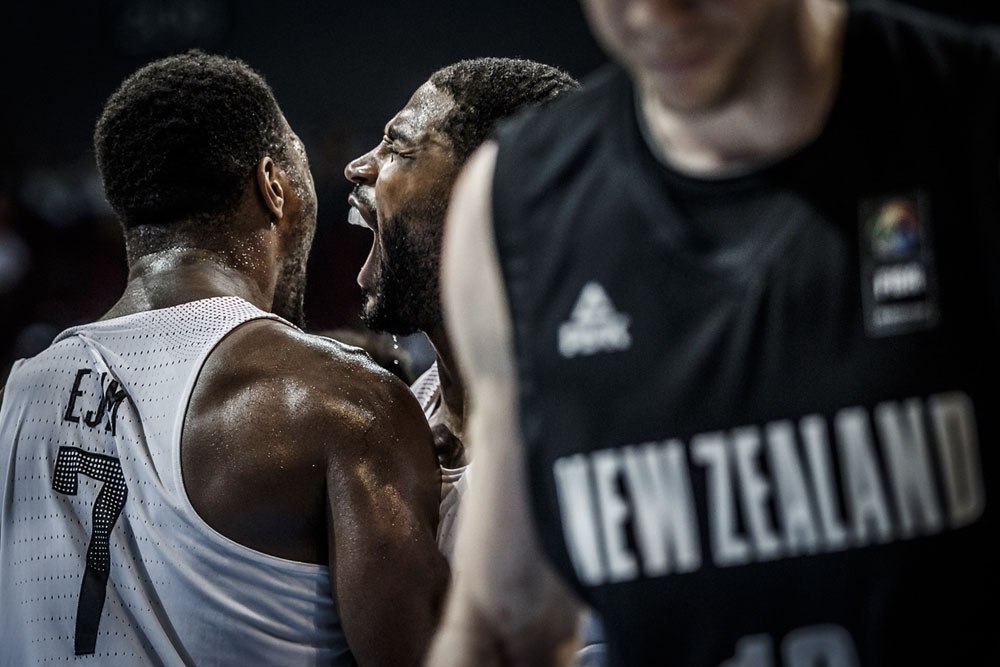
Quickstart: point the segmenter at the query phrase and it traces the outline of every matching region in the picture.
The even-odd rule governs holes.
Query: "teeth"
[[[353,225],[361,226],[370,229],[370,227],[361,214],[357,208],[351,207],[348,214],[348,222]]]

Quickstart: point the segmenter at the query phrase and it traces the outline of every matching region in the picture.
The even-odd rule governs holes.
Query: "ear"
[[[265,156],[259,162],[256,169],[256,183],[265,204],[274,217],[280,219],[283,215],[283,209],[285,201],[283,187],[279,177],[280,169],[270,156]]]

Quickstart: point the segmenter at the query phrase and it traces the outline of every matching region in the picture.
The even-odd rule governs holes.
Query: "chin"
[[[723,107],[733,97],[731,88],[717,70],[708,63],[700,67],[695,67],[683,72],[665,72],[654,69],[646,69],[641,75],[644,84],[643,88],[653,94],[664,108],[681,113],[696,113],[709,112]]]
[[[406,336],[415,333],[419,328],[391,314],[386,313],[374,303],[369,303],[362,311],[361,319],[368,328],[377,332],[401,336]]]

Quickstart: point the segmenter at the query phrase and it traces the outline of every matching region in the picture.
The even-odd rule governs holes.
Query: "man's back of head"
[[[0,517],[0,633],[4,638],[3,655],[22,665],[92,654],[101,664],[240,662],[304,664],[417,664],[433,627],[448,571],[434,541],[440,486],[428,427],[408,387],[355,350],[302,332],[276,316],[300,311],[306,258],[315,226],[315,194],[305,152],[262,78],[238,60],[192,52],[151,63],[130,76],[109,99],[95,131],[95,150],[109,200],[124,225],[130,275],[123,295],[102,320],[68,330],[38,356],[14,365],[0,419]],[[54,585],[50,562],[65,558],[84,580],[63,574]],[[47,536],[40,550],[23,537],[33,530]],[[10,468],[30,451],[30,467]],[[14,580],[30,582],[14,591]]]
[[[194,249],[210,253],[215,263],[243,274],[261,296],[255,303],[301,325],[306,261],[315,228],[316,200],[305,152],[285,118],[266,80],[242,60],[194,50],[157,60],[132,73],[109,97],[94,130],[94,147],[107,198],[123,225],[131,273],[151,270],[139,261],[161,252],[182,250],[189,259]],[[184,301],[188,288],[173,274],[174,293],[166,302]],[[121,315],[128,307],[116,307],[112,314]],[[162,279],[165,274],[162,262],[156,265]]]
[[[267,82],[241,60],[194,51],[152,62],[127,78],[108,100],[94,132],[95,153],[108,200],[126,228],[144,224],[161,224],[196,218],[207,218],[232,212],[242,194],[246,179],[262,155],[288,151],[285,120]]]

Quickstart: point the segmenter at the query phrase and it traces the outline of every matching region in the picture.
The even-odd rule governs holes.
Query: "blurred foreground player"
[[[1000,664],[996,639],[996,454],[1000,231],[1000,49],[996,35],[888,4],[866,5],[829,0],[588,0],[583,3],[593,31],[618,63],[546,109],[510,124],[465,167],[449,208],[444,257],[445,314],[471,398],[470,438],[477,446],[477,473],[459,530],[456,585],[430,659],[432,665],[542,664],[567,658],[562,644],[574,625],[564,586],[572,586],[602,614],[614,658],[628,665],[829,666],[932,664]]]

